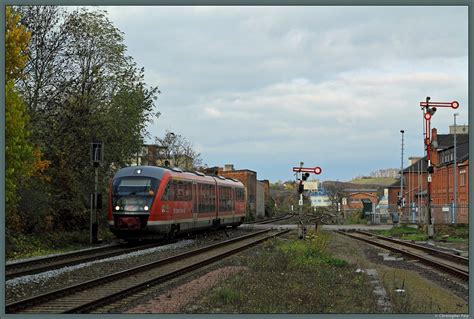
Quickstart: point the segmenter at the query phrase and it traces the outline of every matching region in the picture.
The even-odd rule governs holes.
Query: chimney
[[[437,141],[437,130],[436,128],[432,128],[431,137],[431,141]]]
[[[432,165],[437,165],[438,163],[438,153],[436,149],[432,147],[430,156]],[[437,145],[437,130],[436,128],[432,128],[431,135],[431,140],[432,144],[435,140]]]
[[[233,171],[234,169],[234,168],[233,164],[225,164],[224,169],[224,171]]]
[[[421,159],[421,157],[410,157],[408,158],[409,164],[408,166],[411,166],[412,165]]]

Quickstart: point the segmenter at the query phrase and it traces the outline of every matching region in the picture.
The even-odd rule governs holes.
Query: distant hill
[[[364,177],[362,178],[356,178],[349,182],[355,184],[371,185],[386,186],[393,184],[396,180],[395,178],[391,177]]]

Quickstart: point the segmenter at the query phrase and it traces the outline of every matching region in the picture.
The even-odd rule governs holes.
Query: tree
[[[179,167],[190,170],[194,170],[203,164],[200,153],[195,150],[193,144],[181,135],[168,131],[166,131],[165,136],[162,138],[155,137],[155,144],[157,144],[164,147],[163,157],[170,160],[174,166]]]
[[[20,228],[20,217],[15,209],[18,199],[17,192],[19,187],[32,173],[34,169],[34,159],[33,148],[28,140],[29,132],[27,128],[29,119],[23,101],[14,86],[14,81],[22,77],[22,71],[27,59],[27,52],[30,35],[26,28],[20,24],[20,16],[10,7],[6,7],[6,37],[5,41],[6,53],[5,65],[6,69],[6,85],[5,89],[6,97],[5,102],[6,144],[5,148],[6,164],[6,175],[5,179],[6,191],[6,212],[7,222],[10,228]]]
[[[71,11],[52,6],[22,6],[23,21],[32,35],[28,63],[25,69],[25,77],[17,83],[25,97],[32,120],[31,124],[34,142],[40,146],[50,164],[48,171],[51,189],[50,204],[54,213],[52,226],[68,230],[87,227],[89,193],[93,186],[93,170],[89,160],[89,149],[91,141],[100,140],[105,144],[104,161],[100,171],[101,177],[99,188],[104,192],[114,171],[125,163],[138,149],[147,133],[145,125],[159,114],[154,111],[154,102],[158,93],[158,88],[148,88],[144,81],[144,70],[137,67],[132,58],[127,56],[122,33],[109,21],[105,11],[82,9]]]

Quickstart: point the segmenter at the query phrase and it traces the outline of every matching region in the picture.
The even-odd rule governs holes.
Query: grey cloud
[[[130,55],[146,70],[146,78],[150,85],[159,85],[161,92],[157,105],[163,116],[150,127],[151,135],[160,135],[167,129],[176,131],[192,140],[210,166],[232,161],[251,169],[261,168],[262,177],[279,175],[273,169],[261,163],[270,157],[278,168],[289,162],[305,158],[314,161],[318,159],[329,168],[327,177],[345,176],[351,169],[342,166],[345,158],[351,158],[359,170],[397,166],[399,159],[399,129],[404,127],[414,140],[421,136],[421,112],[417,104],[429,94],[436,100],[457,99],[461,102],[460,118],[467,119],[467,9],[462,7],[153,7],[109,8],[111,20],[124,32]],[[445,131],[452,120],[452,112],[440,109],[432,122]],[[407,153],[414,155],[422,152],[421,144],[407,142]]]

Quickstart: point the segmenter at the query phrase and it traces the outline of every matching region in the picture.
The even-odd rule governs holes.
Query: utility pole
[[[454,113],[453,118],[454,116],[454,148],[453,153],[454,151],[453,172],[453,197],[452,216],[451,223],[454,224],[456,223],[457,205],[457,199],[458,195],[457,188],[457,142],[456,133],[457,135],[456,128],[456,116],[460,115],[458,113]]]
[[[90,153],[91,161],[93,165],[95,173],[94,178],[94,193],[91,194],[91,198],[90,225],[90,243],[98,243],[98,221],[97,210],[102,208],[102,201],[101,194],[98,193],[98,169],[103,159],[103,143],[99,141],[91,142],[91,151]]]

